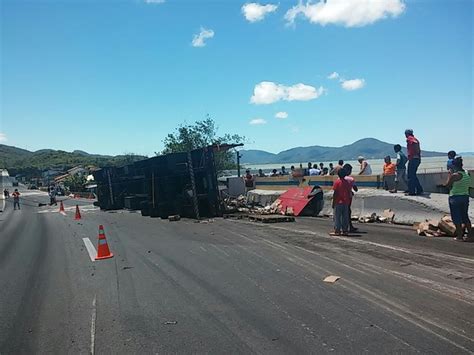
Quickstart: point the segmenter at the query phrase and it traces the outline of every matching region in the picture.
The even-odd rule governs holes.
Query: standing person
[[[7,189],[3,189],[5,190],[3,191],[5,199],[7,199],[9,196],[9,191]]]
[[[310,175],[310,171],[313,167],[312,163],[310,162],[308,162],[307,167],[308,168],[304,170],[304,176],[308,176]]]
[[[56,189],[52,186],[50,189],[49,195],[50,197],[50,206],[55,205],[57,205],[56,198]]]
[[[360,162],[360,170],[359,175],[372,175],[372,170],[370,165],[365,159],[363,156],[359,156],[358,159],[359,164]]]
[[[247,169],[246,172],[245,177],[244,175],[245,191],[247,192],[253,189],[254,189],[254,182],[255,180],[253,175],[251,174],[249,169]]]
[[[349,182],[351,186],[352,192],[351,190],[351,195],[349,207],[349,232],[357,232],[358,228],[354,227],[352,223],[351,216],[351,206],[354,193],[358,191],[358,187],[356,186],[355,179],[351,176],[353,167],[349,164],[344,164],[343,168],[346,172],[345,180]]]
[[[391,162],[391,157],[387,155],[384,159],[385,165],[384,163],[383,170],[383,175],[384,189],[389,191],[393,191],[395,187],[396,170],[396,166],[395,164]]]
[[[320,175],[321,172],[322,171],[317,168],[318,166],[319,165],[315,164],[314,165],[309,171],[309,175],[311,176],[315,176]]]
[[[407,143],[408,161],[408,195],[420,195],[423,193],[423,189],[418,179],[417,174],[417,170],[421,162],[421,152],[420,143],[418,139],[414,136],[412,129],[406,129],[405,134]]]
[[[17,208],[17,206],[19,211],[20,209],[20,205],[19,198],[20,194],[17,189],[16,188],[12,194],[14,202],[14,210],[18,209]]]
[[[279,176],[278,171],[277,173],[277,169],[273,169],[271,174],[270,177],[275,177]]]
[[[334,175],[334,167],[333,163],[329,163],[329,175]]]
[[[331,175],[338,175],[338,171],[343,168],[344,162],[343,160],[339,160],[338,163],[338,164],[333,170],[333,174]]]
[[[394,150],[397,155],[396,168],[396,181],[395,188],[389,192],[396,193],[399,186],[400,181],[403,181],[406,186],[408,187],[408,183],[406,177],[406,164],[408,160],[405,154],[402,152],[401,145],[398,144],[394,145]],[[404,191],[407,192],[409,191]]]
[[[448,152],[447,168],[448,172],[453,172],[454,170],[454,168],[453,163],[456,156],[456,152],[452,150]]]
[[[288,175],[288,171],[287,173],[285,166],[283,166],[281,167],[281,171],[280,175],[284,176],[282,175]]]
[[[352,189],[351,185],[345,178],[347,173],[344,169],[340,169],[338,173],[339,178],[334,181],[333,188],[334,193],[333,194],[332,206],[334,210],[334,232],[331,232],[330,235],[337,236],[341,235],[346,236],[348,235],[349,225],[349,208],[351,200]]]
[[[258,177],[266,177],[266,173],[265,175],[262,169],[259,169],[258,172]]]
[[[324,163],[321,162],[319,165],[320,172],[321,171],[325,170],[324,169]]]
[[[448,179],[445,185],[449,190],[449,203],[451,218],[456,227],[456,234],[455,241],[473,241],[471,236],[472,230],[471,222],[468,215],[469,205],[469,188],[471,180],[470,174],[463,169],[463,162],[461,157],[456,157],[453,161],[453,173],[450,172]],[[463,238],[465,229],[467,232],[467,237]]]

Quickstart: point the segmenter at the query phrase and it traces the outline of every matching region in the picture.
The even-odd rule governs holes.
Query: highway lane
[[[216,219],[202,223],[186,220],[171,222],[149,218],[125,211],[109,212],[99,211],[83,200],[65,200],[66,215],[59,215],[57,206],[34,207],[37,202],[46,201],[46,195],[36,194],[23,197],[33,202],[31,206],[24,205],[22,211],[12,211],[8,204],[0,219],[0,353],[117,353],[221,353],[225,352],[254,353],[389,353],[398,352],[473,353],[474,244],[456,243],[450,240],[419,238],[408,228],[371,225],[361,225],[361,236],[349,239],[327,237],[330,221],[317,218],[298,219],[295,223],[262,225],[239,220]],[[82,238],[89,238],[96,247],[99,223],[104,225],[107,238],[115,258],[92,262]],[[83,220],[73,221],[76,202],[81,206]],[[321,281],[328,275],[341,276],[333,285]]]

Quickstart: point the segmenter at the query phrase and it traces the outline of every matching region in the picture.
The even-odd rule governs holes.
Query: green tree
[[[238,144],[244,142],[244,137],[236,134],[225,134],[222,136],[218,136],[218,128],[214,120],[208,114],[205,119],[201,121],[197,121],[193,124],[180,124],[174,133],[168,134],[163,141],[165,147],[161,154],[185,152],[215,144]],[[217,152],[215,156],[216,168],[218,173],[224,170],[232,169],[236,168],[235,155],[232,151],[226,151],[224,152]]]
[[[84,188],[86,181],[86,175],[77,174],[75,175],[69,176],[64,180],[64,184],[67,189],[72,192],[82,192],[86,189]]]

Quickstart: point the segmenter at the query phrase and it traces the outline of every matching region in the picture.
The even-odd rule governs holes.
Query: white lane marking
[[[95,257],[97,254],[96,250],[89,238],[82,238],[82,239],[89,254],[91,261],[93,262],[95,261]]]
[[[95,337],[96,319],[97,315],[96,304],[96,295],[95,295],[92,303],[92,307],[91,326],[91,346],[90,351],[91,355],[94,355],[95,351]]]

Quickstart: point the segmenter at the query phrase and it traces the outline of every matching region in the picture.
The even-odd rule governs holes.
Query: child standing
[[[349,207],[351,202],[352,194],[352,184],[348,181],[345,178],[347,174],[346,170],[340,169],[338,172],[338,179],[334,181],[333,188],[334,193],[333,196],[332,204],[334,211],[334,232],[331,232],[330,235],[339,236],[339,235],[346,236],[348,235],[349,225]]]
[[[448,172],[454,173],[454,165],[453,165],[455,157],[456,157],[456,152],[452,150],[448,152],[447,168]]]
[[[386,156],[384,159],[385,163],[383,169],[384,190],[394,191],[395,187],[396,168],[395,164],[391,162],[391,160],[390,156]]]

